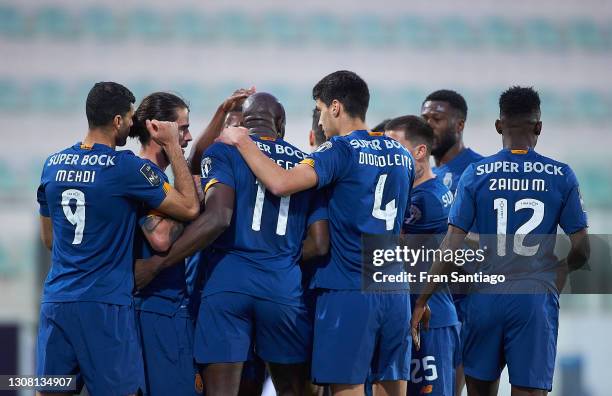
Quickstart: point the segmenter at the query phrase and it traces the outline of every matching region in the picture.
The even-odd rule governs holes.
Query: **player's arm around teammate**
[[[220,104],[209,123],[194,144],[189,157],[190,170],[193,175],[200,175],[200,159],[209,146],[213,144],[216,139],[223,128],[228,114],[235,111],[239,111],[243,101],[249,96],[255,92],[255,86],[248,89],[243,88],[237,90],[228,98],[224,102]]]

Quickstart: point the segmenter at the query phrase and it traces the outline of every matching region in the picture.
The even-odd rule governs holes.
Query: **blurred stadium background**
[[[419,112],[420,104],[428,92],[441,88],[454,88],[466,97],[469,109],[464,142],[484,155],[498,151],[501,141],[493,128],[500,91],[512,84],[534,85],[541,92],[544,128],[537,150],[570,164],[578,174],[593,233],[610,234],[612,214],[612,2],[605,0],[527,0],[410,2],[398,0],[373,2],[337,1],[282,2],[273,0],[208,2],[163,0],[111,2],[96,1],[0,0],[0,126],[3,148],[0,152],[0,287],[0,373],[32,374],[40,288],[48,267],[38,237],[38,218],[35,194],[42,164],[46,156],[79,140],[87,130],[84,107],[87,92],[95,81],[112,80],[125,84],[138,98],[156,90],[168,90],[179,93],[190,102],[192,134],[198,135],[220,102],[236,88],[253,86],[276,95],[288,110],[287,139],[306,150],[312,108],[311,87],[325,74],[343,68],[355,71],[369,83],[372,97],[368,119],[370,127],[388,117]],[[563,296],[554,396],[611,395],[612,379],[607,370],[612,349],[612,297],[602,295]],[[510,394],[504,383],[500,394]]]

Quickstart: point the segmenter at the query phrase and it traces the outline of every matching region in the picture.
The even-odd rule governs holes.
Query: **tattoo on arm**
[[[178,222],[170,220],[168,220],[172,222],[172,225],[170,229],[169,235],[171,243],[174,243],[183,232],[184,228],[185,228],[183,224],[183,223]]]
[[[156,215],[148,215],[143,225],[143,230],[148,233],[149,233],[153,232],[158,225],[162,222],[163,219],[164,218]]]

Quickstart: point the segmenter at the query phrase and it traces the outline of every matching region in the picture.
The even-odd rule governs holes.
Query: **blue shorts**
[[[304,305],[286,305],[240,293],[222,292],[203,297],[197,321],[194,347],[196,362],[201,363],[243,362],[248,360],[250,350],[254,344],[256,354],[267,362],[286,364],[304,363],[310,361],[312,333],[312,327]]]
[[[459,333],[460,325],[436,328],[421,332],[421,346],[419,351],[412,347],[411,376],[408,388],[408,395],[419,395],[424,394],[436,396],[454,395],[455,383],[455,368],[458,364],[460,352]]]
[[[146,388],[144,394],[152,396],[173,394],[186,395],[195,395],[202,393],[201,382],[197,377],[197,371],[193,357],[193,342],[194,324],[185,306],[173,316],[144,311],[137,311],[138,324],[143,353],[145,372],[145,378]]]
[[[317,300],[314,330],[314,339],[312,369],[313,382],[321,384],[327,383],[336,384],[364,384],[369,374],[373,382],[393,380],[408,380],[411,348],[410,323],[410,298],[408,293],[363,293],[357,290],[321,290]]]
[[[41,303],[39,329],[37,343],[37,362],[36,375],[76,375],[79,393],[84,383],[91,395],[107,395],[112,390],[112,394],[121,395],[133,394],[144,387],[144,371],[140,346],[138,339],[133,306],[125,306],[94,302],[66,302],[62,303]]]
[[[461,332],[463,348],[463,361],[465,374],[478,380],[491,381],[498,379],[504,367],[507,363],[510,383],[515,386],[548,390],[552,390],[552,385],[556,353],[559,310],[558,295],[550,294],[495,295],[491,294],[471,294],[465,301],[465,319]]]

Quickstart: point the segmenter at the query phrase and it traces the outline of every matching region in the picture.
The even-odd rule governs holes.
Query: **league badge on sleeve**
[[[206,157],[202,159],[201,166],[201,175],[202,179],[207,179],[212,168],[212,161],[210,157]]]
[[[161,181],[161,179],[159,176],[153,169],[150,165],[145,163],[140,169],[140,172],[147,180],[152,186],[156,186],[160,185]]]

